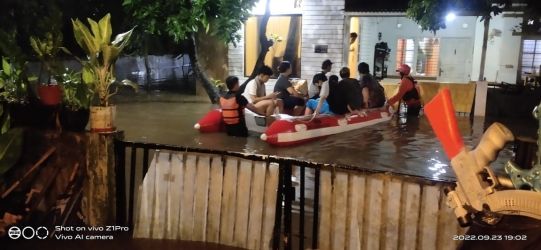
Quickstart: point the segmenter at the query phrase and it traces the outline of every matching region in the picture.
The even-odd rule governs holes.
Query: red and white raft
[[[222,121],[222,114],[221,109],[215,109],[210,111],[194,125],[194,128],[198,130],[202,133],[207,133],[220,132],[224,131],[224,125]],[[264,132],[267,128],[266,123],[266,118],[251,111],[246,108],[244,113],[246,125],[249,131],[254,132],[259,134]]]
[[[322,115],[312,120],[306,117],[298,117],[281,114],[275,116],[275,120],[268,128],[266,125],[266,118],[245,109],[245,119],[247,127],[249,131],[261,134],[260,138],[270,144],[276,146],[287,146],[299,144],[322,137],[358,129],[391,120],[391,114],[389,110],[381,109],[375,109],[367,112],[365,116],[353,115],[348,117],[336,115]],[[222,120],[222,114],[220,109],[216,109],[210,111],[193,126],[202,133],[208,133],[224,131],[224,126]]]
[[[264,141],[272,145],[279,146],[288,146],[303,143],[318,138],[326,136],[345,132],[358,129],[379,123],[389,121],[392,116],[389,110],[381,109],[375,109],[367,112],[365,116],[353,115],[348,117],[335,115],[323,116],[318,117],[310,121],[299,119],[294,117],[289,119],[283,119],[273,122],[260,137]]]

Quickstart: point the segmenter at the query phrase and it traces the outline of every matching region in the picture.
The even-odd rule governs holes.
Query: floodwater
[[[449,162],[425,117],[409,119],[407,123],[396,117],[388,122],[320,139],[303,145],[281,148],[269,145],[255,136],[244,138],[230,137],[222,133],[201,134],[192,127],[198,120],[214,107],[205,98],[159,92],[149,94],[140,94],[135,98],[119,98],[118,104],[117,127],[125,132],[125,140],[158,143],[268,155],[274,155],[321,163],[333,163],[410,175],[423,177],[436,180],[454,180],[452,169],[448,166]],[[458,125],[466,145],[473,147],[479,142],[483,132],[496,119],[457,117]],[[517,136],[536,138],[537,121],[532,119],[523,120],[500,120]],[[513,157],[513,144],[509,143],[500,153],[498,159],[491,165],[497,172],[502,173],[504,164]]]

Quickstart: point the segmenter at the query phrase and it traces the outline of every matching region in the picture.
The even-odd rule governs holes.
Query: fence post
[[[116,194],[116,224],[124,226],[126,225],[126,193],[125,170],[125,146],[123,141],[117,138],[114,142],[115,162]]]
[[[292,246],[291,242],[292,242],[292,202],[295,198],[294,193],[295,195],[294,189],[292,186],[292,166],[289,162],[285,165],[284,176],[284,200],[285,198],[284,207],[284,227],[285,241],[285,245],[284,249],[289,250]]]
[[[312,249],[317,249],[318,247],[318,237],[319,215],[319,202],[320,180],[320,169],[316,167],[315,171],[314,184],[314,197],[313,214],[312,241]]]
[[[283,194],[284,172],[284,168],[282,164],[279,165],[278,182],[276,201],[275,220],[274,228],[272,244],[272,249],[280,249],[280,242],[282,226],[282,203],[284,199]]]

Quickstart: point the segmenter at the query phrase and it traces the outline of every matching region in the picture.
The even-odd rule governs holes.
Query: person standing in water
[[[411,69],[407,64],[402,64],[396,71],[400,73],[401,79],[399,87],[398,93],[396,94],[388,100],[387,104],[391,106],[400,101],[404,102],[407,108],[407,116],[419,116],[420,111],[422,107],[421,102],[420,91],[418,87],[417,82],[414,78],[410,76]]]
[[[226,132],[229,136],[246,137],[248,136],[248,132],[244,116],[244,108],[247,108],[256,113],[259,113],[258,108],[247,100],[242,94],[238,92],[239,88],[239,79],[234,76],[230,76],[226,78],[226,84],[229,91],[225,95],[221,96],[219,101],[222,111],[222,120],[225,125]]]

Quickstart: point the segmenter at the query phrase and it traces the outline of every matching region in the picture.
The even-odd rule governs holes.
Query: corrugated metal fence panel
[[[196,153],[182,153],[158,152],[153,160],[147,173],[139,189],[136,208],[134,238],[177,239],[214,242],[239,247],[254,249],[268,249],[272,237],[275,215],[278,181],[278,165],[236,158]]]
[[[320,249],[425,249],[456,249],[458,242],[452,240],[453,235],[462,233],[466,230],[459,228],[452,210],[446,206],[443,190],[443,184],[427,185],[408,181],[404,179],[381,174],[368,174],[348,173],[336,171],[333,175],[330,171],[322,170],[321,175],[319,242]]]

